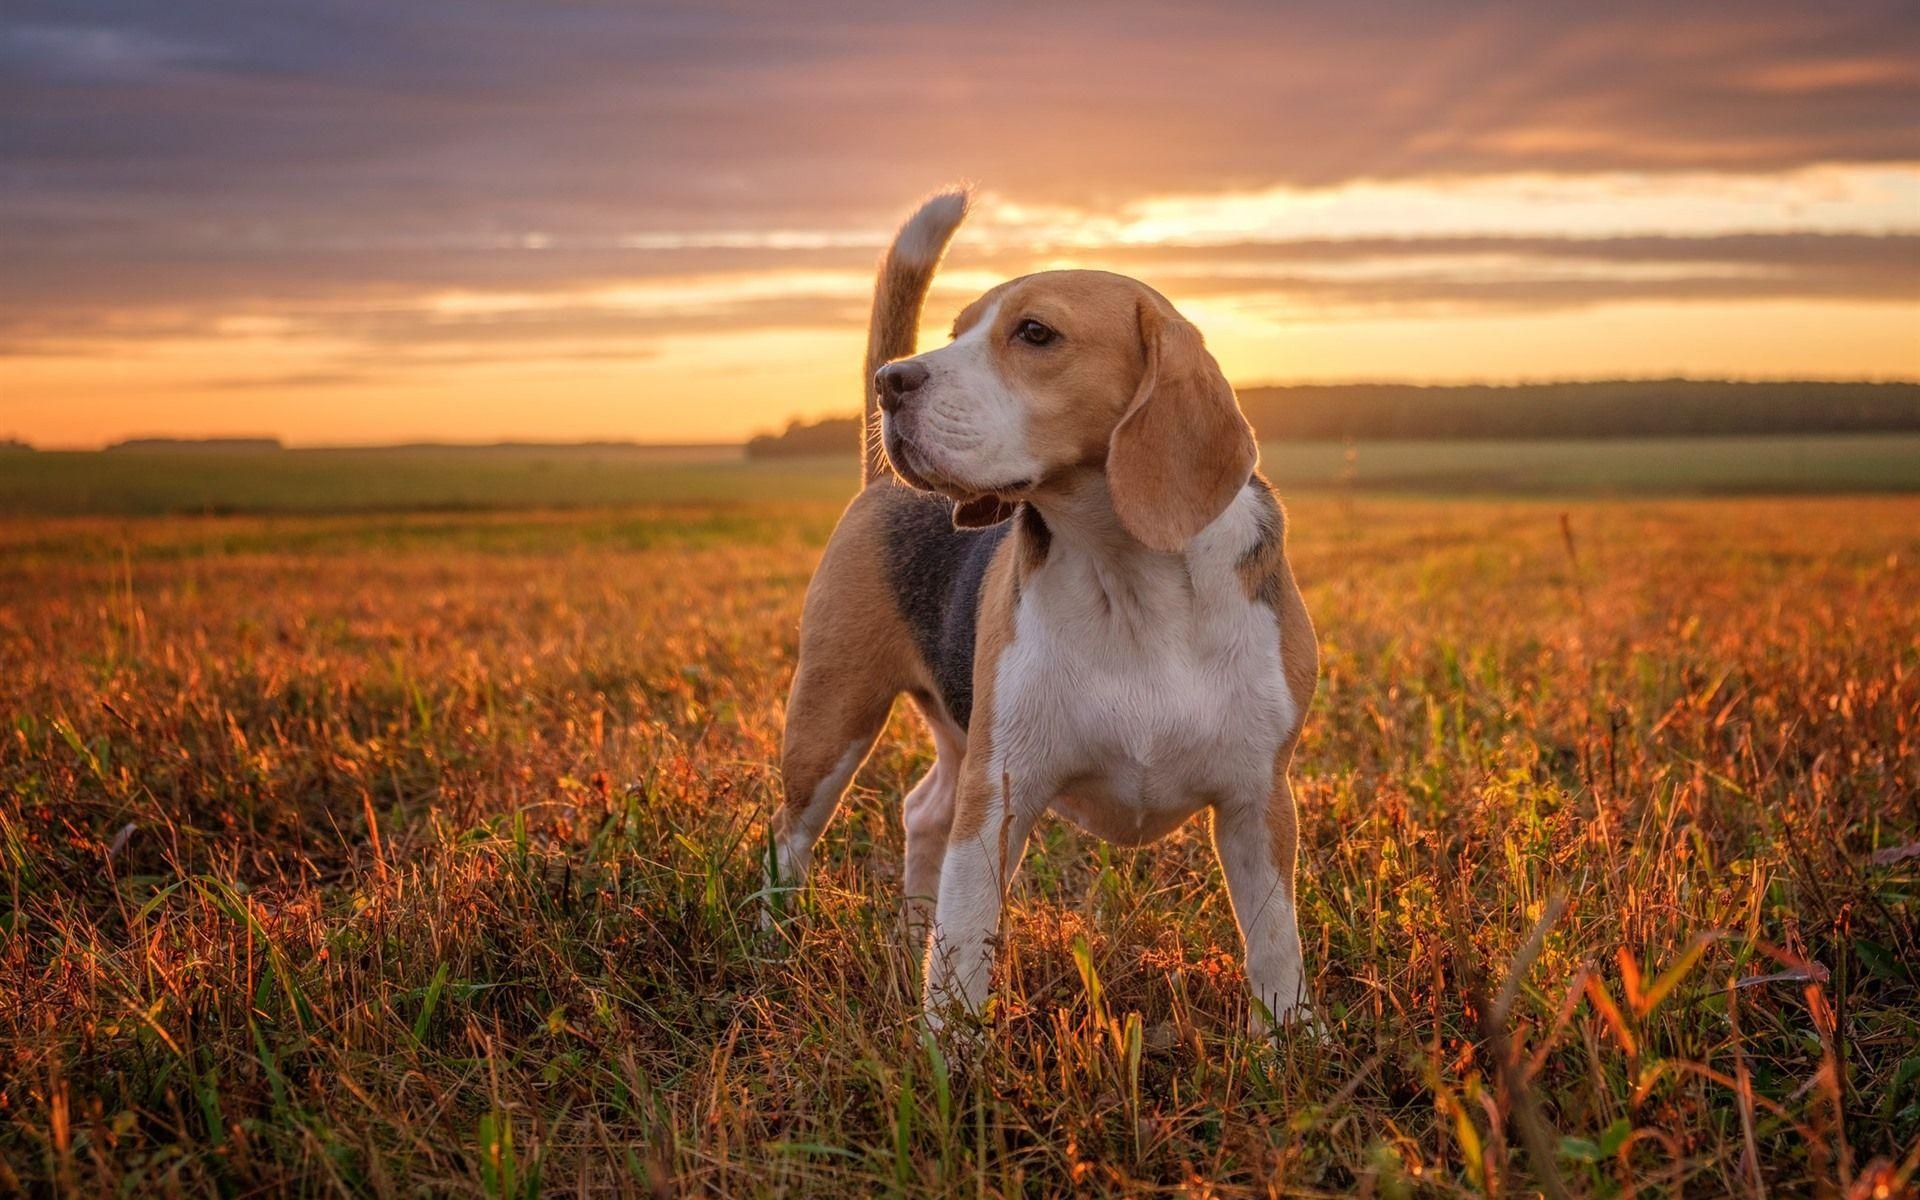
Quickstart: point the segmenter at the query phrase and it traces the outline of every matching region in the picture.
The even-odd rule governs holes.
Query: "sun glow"
[[[927,338],[940,338],[958,307],[1008,276],[1046,267],[1094,266],[1134,274],[1157,286],[1200,323],[1230,376],[1241,382],[1352,380],[1459,381],[1680,374],[1745,377],[1920,377],[1920,277],[1908,239],[1821,258],[1823,237],[1920,233],[1920,166],[1819,166],[1772,175],[1512,174],[1145,197],[1104,209],[984,193],[942,273],[927,311]],[[783,227],[726,233],[656,232],[595,241],[557,233],[503,237],[469,251],[475,261],[512,263],[524,282],[278,299],[247,295],[115,306],[88,328],[48,332],[10,363],[0,401],[0,432],[51,444],[93,444],[133,433],[275,431],[296,442],[512,438],[728,439],[855,406],[873,264],[888,230]],[[542,277],[545,261],[595,267],[588,278]],[[1777,255],[1767,238],[1799,240]],[[597,268],[632,261],[636,274]]]
[[[1071,246],[1201,244],[1281,239],[1539,235],[1582,238],[1645,235],[1718,235],[1748,233],[1920,233],[1920,163],[1812,167],[1773,175],[1691,172],[1658,175],[1622,172],[1553,175],[1538,173],[1386,181],[1365,179],[1325,188],[1276,187],[1257,191],[1151,197],[1128,202],[1111,214],[1014,205],[994,219],[998,229],[1036,244]]]

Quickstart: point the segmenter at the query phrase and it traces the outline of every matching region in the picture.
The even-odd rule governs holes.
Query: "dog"
[[[836,526],[806,594],[782,752],[783,799],[773,820],[769,896],[803,884],[812,849],[902,693],[911,697],[931,731],[937,759],[904,800],[904,890],[921,926],[932,904],[924,977],[925,1016],[936,1031],[958,1010],[979,1014],[986,999],[1006,890],[1035,822],[1051,811],[1116,844],[1147,844],[1206,809],[1245,950],[1255,1031],[1311,1020],[1296,913],[1297,814],[1287,772],[1319,673],[1316,637],[1285,552],[1284,513],[1257,466],[1255,438],[1200,332],[1154,289],[1128,277],[1096,271],[1045,271],[997,285],[959,313],[949,345],[916,354],[917,326],[937,265],[971,205],[967,191],[936,193],[902,226],[880,265],[867,347],[862,488]]]

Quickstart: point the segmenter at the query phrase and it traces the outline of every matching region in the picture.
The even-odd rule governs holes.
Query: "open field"
[[[379,449],[362,450],[53,452],[0,455],[0,513],[59,515],[508,509],[529,506],[570,507],[748,500],[832,501],[850,494],[858,468],[850,437],[844,451],[828,457],[741,462],[737,451],[670,452],[647,448]],[[1275,442],[1262,447],[1266,473],[1292,495],[1326,490],[1439,494],[1646,494],[1679,495],[1920,491],[1920,433],[1750,438],[1709,437],[1563,441]]]
[[[6,519],[0,532],[0,1192],[144,1195],[1146,1195],[1471,1195],[1526,1192],[1552,1172],[1573,1195],[1889,1195],[1915,1174],[1920,1100],[1920,498],[1509,500],[1310,494],[1291,504],[1293,556],[1324,644],[1324,676],[1300,751],[1303,937],[1331,1037],[1269,1049],[1238,1036],[1245,1005],[1232,921],[1203,828],[1142,850],[1109,850],[1060,826],[1044,828],[1017,887],[996,1023],[977,1062],[948,1062],[915,1031],[916,956],[896,928],[900,796],[931,760],[924,734],[899,717],[821,845],[815,884],[790,929],[762,938],[753,901],[802,588],[851,474],[843,462],[808,490],[772,486],[757,498],[545,513]],[[169,508],[181,493],[130,489],[115,502]]]

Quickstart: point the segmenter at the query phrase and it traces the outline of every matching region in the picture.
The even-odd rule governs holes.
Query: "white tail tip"
[[[901,228],[890,253],[898,265],[931,266],[938,261],[948,242],[969,211],[972,193],[963,186],[937,193],[926,200]]]

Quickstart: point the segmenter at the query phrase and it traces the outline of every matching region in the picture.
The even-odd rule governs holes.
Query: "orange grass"
[[[552,515],[11,522],[0,537],[0,1191],[141,1195],[1038,1195],[1495,1194],[1892,1195],[1913,1184],[1920,1104],[1920,499],[1506,504],[1322,498],[1292,506],[1292,553],[1322,636],[1325,672],[1296,766],[1303,814],[1302,928],[1330,1039],[1268,1048],[1245,1041],[1238,947],[1203,828],[1133,851],[1044,827],[1018,887],[993,1030],[974,1060],[948,1062],[915,1028],[916,954],[897,928],[898,798],[930,760],[926,738],[899,718],[822,845],[815,885],[780,935],[757,935],[754,900],[802,587],[835,513],[829,505],[675,508]]]

